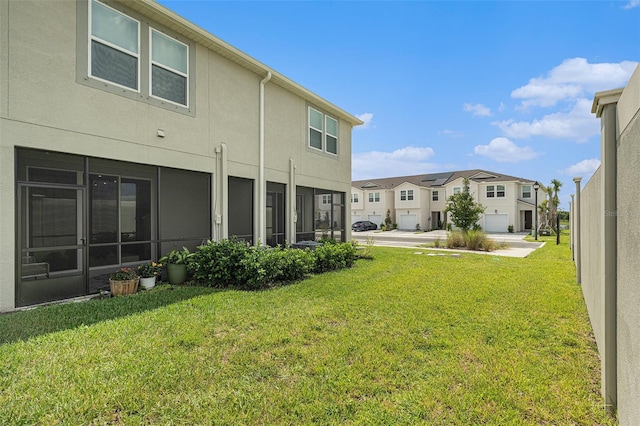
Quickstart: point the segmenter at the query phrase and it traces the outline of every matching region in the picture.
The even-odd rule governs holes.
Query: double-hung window
[[[437,190],[433,191],[432,192],[432,201],[438,201],[439,199],[439,194]]]
[[[336,155],[338,154],[338,121],[334,118],[319,111],[309,106],[309,114],[308,118],[309,122],[309,146],[312,148]]]
[[[531,198],[531,185],[523,185],[522,188],[522,198]]]
[[[369,202],[379,202],[380,200],[380,193],[378,192],[370,192],[368,195]]]
[[[188,106],[188,46],[154,29],[150,29],[151,51],[151,95],[157,97],[182,105]]]
[[[503,185],[497,185],[496,188],[496,196],[499,198],[504,198],[505,196],[505,186]]]
[[[91,57],[89,75],[128,88],[139,91],[139,22],[106,5],[95,0],[91,0],[90,5],[91,10],[90,31],[90,45]]]
[[[351,196],[351,203],[357,203],[359,202],[359,198],[358,193],[352,193]]]
[[[454,195],[462,193],[461,192],[462,188],[460,187],[454,187],[453,189],[453,193]]]
[[[410,201],[414,199],[413,196],[413,190],[401,190],[400,193],[400,197],[401,201]]]

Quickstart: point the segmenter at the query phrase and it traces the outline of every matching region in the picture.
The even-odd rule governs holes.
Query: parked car
[[[355,231],[377,230],[377,224],[374,223],[369,221],[358,221],[352,224],[352,230]]]

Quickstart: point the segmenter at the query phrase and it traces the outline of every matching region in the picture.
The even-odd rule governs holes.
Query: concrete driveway
[[[439,230],[424,232],[393,230],[385,232],[378,230],[373,231],[352,232],[352,239],[362,244],[366,244],[370,238],[375,246],[381,246],[401,247],[410,248],[423,248],[421,245],[434,243],[438,239],[444,243],[447,237],[447,232],[443,230]],[[505,243],[508,247],[507,249],[502,249],[489,252],[474,252],[472,253],[490,254],[498,256],[519,257],[525,257],[545,243],[538,242],[528,242],[523,240],[529,233],[494,233],[492,234],[487,234],[489,238],[495,241],[499,244]],[[466,250],[452,250],[458,252],[470,252]],[[434,249],[437,250],[446,250],[444,249]]]

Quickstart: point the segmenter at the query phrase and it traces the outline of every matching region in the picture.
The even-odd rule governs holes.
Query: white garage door
[[[417,215],[415,214],[400,214],[399,219],[398,228],[402,230],[414,230],[416,229],[417,221]]]
[[[486,214],[484,218],[484,232],[496,232],[503,233],[507,232],[508,224],[508,214]]]
[[[352,219],[351,221],[352,225],[354,223],[362,220],[362,216],[360,215],[352,215]]]
[[[368,215],[368,220],[376,224],[378,227],[379,228],[382,222],[382,216],[380,215]]]

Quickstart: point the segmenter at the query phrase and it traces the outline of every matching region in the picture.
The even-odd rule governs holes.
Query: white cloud
[[[586,159],[574,164],[562,171],[564,174],[575,177],[582,176],[586,181],[597,169],[601,163],[599,159]]]
[[[460,137],[464,135],[464,133],[460,131],[456,131],[448,129],[444,129],[446,130],[439,131],[438,134],[445,135],[451,137],[456,138]]]
[[[427,147],[420,147],[408,146],[391,152],[374,151],[362,153],[354,153],[352,156],[352,179],[357,180],[372,178],[389,177],[396,176],[421,174],[441,170],[444,165],[432,163],[427,161],[435,155],[434,149]]]
[[[355,128],[356,129],[361,128],[365,129],[370,128],[371,123],[373,119],[374,114],[372,113],[367,113],[369,112],[361,114],[355,116],[364,122],[364,124]]]
[[[463,107],[465,111],[470,112],[475,116],[491,116],[492,114],[490,109],[482,104],[478,104],[472,105],[468,103],[464,103]]]
[[[540,155],[529,147],[519,147],[507,138],[500,137],[492,140],[486,145],[477,145],[474,149],[474,153],[480,155],[487,157],[499,162],[517,162],[534,159]]]
[[[592,102],[585,98],[577,99],[571,110],[567,112],[559,112],[546,115],[539,119],[536,119],[530,122],[509,120],[491,123],[500,128],[506,137],[519,139],[534,136],[539,136],[564,139],[572,139],[578,142],[586,142],[589,138],[599,134],[600,130],[599,121],[591,112],[591,108]]]
[[[505,110],[506,106],[503,102],[500,102],[500,104],[498,108],[499,113],[500,112],[503,112]]]
[[[564,60],[561,64],[555,67],[544,77],[532,78],[527,85],[518,88],[511,92],[511,97],[518,99],[523,99],[519,108],[524,109],[532,106],[550,107],[561,101],[572,100],[582,97],[589,96],[594,92],[622,87],[628,80],[638,63],[630,61],[623,61],[619,63],[597,63],[591,64],[584,58],[577,57]],[[639,3],[639,0],[632,0]]]
[[[625,9],[632,9],[636,7],[640,6],[640,0],[630,0],[628,4],[623,7]]]

